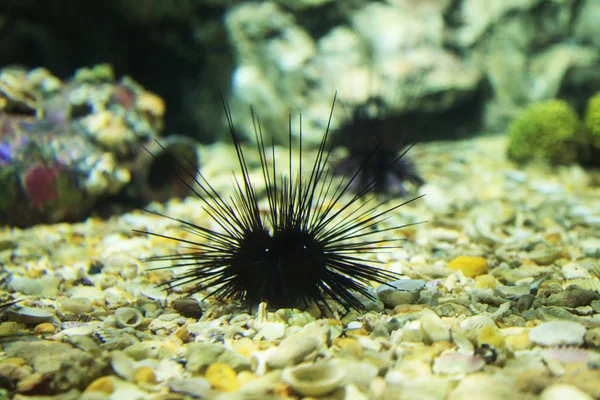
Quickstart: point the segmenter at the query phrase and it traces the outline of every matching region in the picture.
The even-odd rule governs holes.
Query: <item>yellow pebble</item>
[[[357,340],[355,338],[345,337],[339,337],[335,339],[334,338],[333,344],[341,348],[344,348],[350,345],[353,345],[358,344]]]
[[[39,278],[43,276],[47,273],[44,269],[32,269],[28,271],[28,274],[30,278]]]
[[[55,332],[55,326],[50,323],[41,323],[36,326],[34,330],[35,334],[39,335],[43,335],[52,334]]]
[[[561,243],[562,238],[560,233],[554,232],[555,233],[550,233],[543,236],[545,237],[543,237],[545,241],[551,244],[557,245]]]
[[[487,273],[488,269],[488,264],[485,258],[478,256],[460,256],[455,258],[448,263],[447,267],[454,270],[460,271],[467,277],[475,277]]]
[[[396,314],[405,314],[416,313],[423,310],[426,306],[419,304],[401,304],[396,306],[395,305],[394,312]]]
[[[132,380],[136,383],[153,384],[157,384],[155,372],[149,367],[144,366],[135,369],[132,374]]]
[[[522,333],[517,335],[510,335],[506,337],[506,344],[509,349],[513,351],[525,350],[531,347],[531,342],[526,331]]]
[[[498,328],[494,326],[486,326],[481,329],[478,335],[477,341],[479,346],[483,344],[487,344],[495,348],[503,348],[505,340],[503,336]]]
[[[433,356],[438,356],[444,352],[445,351],[450,349],[454,347],[455,346],[451,343],[447,341],[439,341],[432,343],[432,344],[430,348],[431,351]]]
[[[100,392],[110,394],[114,391],[115,387],[112,376],[104,376],[106,377],[101,377],[93,381],[85,390],[85,392]]]
[[[257,379],[259,377],[253,373],[249,371],[242,371],[237,375],[238,381],[240,386],[244,386],[247,383]]]
[[[496,287],[497,283],[494,277],[490,275],[486,274],[478,276],[475,279],[475,287],[478,288],[486,288],[493,289]]]
[[[233,343],[233,350],[239,354],[245,357],[249,357],[258,350],[258,346],[254,341],[248,338],[242,338],[237,341]]]
[[[228,365],[224,363],[216,363],[209,366],[206,371],[205,376],[206,378],[215,389],[223,391],[230,392],[237,391],[239,388],[239,383],[235,371]]]
[[[0,364],[7,364],[14,365],[20,367],[24,365],[25,364],[25,360],[21,358],[17,357],[9,357],[0,361]]]
[[[369,332],[366,329],[362,328],[358,328],[360,329],[355,329],[347,331],[346,333],[347,337],[351,337],[349,338],[356,337],[364,337],[369,336]]]
[[[525,323],[525,327],[529,328],[533,328],[537,326],[542,323],[541,321],[536,319],[537,320],[532,320],[528,321]]]

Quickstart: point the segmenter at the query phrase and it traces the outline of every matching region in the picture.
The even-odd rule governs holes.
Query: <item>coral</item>
[[[162,132],[165,103],[159,96],[146,90],[131,78],[123,77],[117,81],[111,65],[103,64],[76,70],[72,79],[62,81],[43,68],[30,70],[20,67],[0,68],[0,186],[4,190],[0,201],[0,225],[28,226],[32,224],[74,220],[84,218],[92,207],[113,196],[122,195],[135,202],[139,199],[165,199],[187,192],[187,187],[173,175],[172,159],[163,155],[166,151],[197,163],[195,144],[192,140],[175,135],[165,138],[160,149],[153,149],[154,139]],[[157,157],[152,157],[143,151],[143,147],[150,148]]]
[[[554,164],[563,164],[575,162],[578,156],[577,145],[577,135],[580,124],[576,113],[569,104],[561,100],[549,100],[528,106],[521,115],[514,120],[509,129],[509,142],[507,150],[508,157],[514,161],[521,162],[536,160],[547,160]]]
[[[584,123],[586,132],[590,137],[591,142],[594,147],[600,149],[600,92],[598,92],[588,100],[588,101],[584,118]]]

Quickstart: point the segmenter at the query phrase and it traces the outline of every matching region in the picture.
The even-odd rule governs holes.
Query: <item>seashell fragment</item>
[[[435,359],[433,367],[433,371],[437,374],[463,374],[475,372],[483,368],[486,364],[485,360],[482,357],[457,353],[447,353]]]
[[[541,324],[529,331],[529,339],[533,342],[545,346],[574,345],[582,345],[584,342],[584,337],[587,329],[579,323],[571,321],[549,321]]]
[[[134,308],[130,307],[123,307],[118,309],[117,309],[114,315],[117,325],[122,328],[135,328],[139,326],[143,321],[143,317],[142,313],[138,310]]]
[[[419,319],[421,326],[421,330],[424,335],[430,342],[445,341],[450,341],[450,332],[449,327],[445,326],[442,321],[440,317],[434,312],[430,310],[423,310]]]
[[[193,396],[191,397],[206,398],[210,391],[210,383],[204,378],[196,377],[198,378],[178,379],[169,381],[167,385],[172,391],[186,395]]]
[[[271,348],[265,352],[265,361],[267,366],[272,369],[281,368],[297,364],[304,360],[312,354],[316,354],[323,345],[322,341],[319,337],[310,335],[306,336],[291,336],[282,341],[278,347]]]
[[[39,324],[45,322],[52,322],[55,318],[54,314],[46,310],[41,308],[27,307],[20,307],[18,308],[9,308],[6,310],[6,314],[10,320],[27,324]]]
[[[327,363],[321,364],[304,364],[284,369],[281,376],[282,380],[289,385],[295,391],[304,396],[310,396],[314,397],[324,395],[332,391],[340,386],[345,376],[344,372],[340,369],[333,366]]]
[[[548,247],[541,249],[532,251],[528,255],[530,259],[540,265],[550,265],[560,257],[562,252],[560,248]]]
[[[468,317],[462,321],[456,331],[468,339],[473,343],[476,343],[480,332],[486,327],[491,328],[497,328],[495,321],[491,317],[484,315],[475,315],[477,316]]]
[[[398,305],[405,304],[415,304],[419,298],[419,291],[425,286],[426,282],[423,280],[417,280],[405,279],[403,280],[398,280],[382,285],[377,288],[377,296],[387,307],[392,308]]]

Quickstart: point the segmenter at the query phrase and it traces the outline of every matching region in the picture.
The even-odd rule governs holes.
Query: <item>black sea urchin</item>
[[[350,188],[355,193],[370,182],[374,182],[373,192],[387,194],[404,194],[408,192],[406,183],[411,182],[417,186],[425,183],[417,172],[413,161],[403,156],[411,148],[410,141],[410,129],[414,124],[413,117],[409,114],[396,114],[388,111],[380,98],[372,95],[366,102],[350,106],[350,114],[334,132],[334,144],[347,148],[348,153],[336,166],[337,173],[346,174],[350,171],[360,171]]]
[[[377,185],[375,181],[367,182],[353,196],[347,193],[360,171],[356,171],[346,179],[336,179],[327,166],[331,149],[328,141],[331,116],[317,151],[316,158],[310,172],[303,174],[302,133],[300,129],[297,161],[293,155],[292,127],[290,121],[288,151],[287,176],[281,174],[276,165],[274,145],[266,146],[258,119],[253,116],[256,142],[265,187],[267,211],[263,216],[255,184],[251,181],[247,161],[233,123],[228,103],[223,101],[231,135],[241,171],[241,178],[234,175],[235,193],[230,197],[221,197],[200,172],[190,189],[203,201],[205,210],[220,227],[218,231],[179,219],[184,228],[198,237],[197,241],[185,240],[150,232],[145,233],[178,241],[192,248],[191,253],[152,257],[146,261],[175,261],[171,267],[189,267],[188,271],[169,282],[170,287],[194,282],[193,293],[205,289],[219,300],[240,300],[252,306],[265,301],[273,308],[305,308],[314,302],[322,309],[329,309],[325,299],[331,298],[345,308],[365,309],[364,305],[355,296],[355,292],[372,299],[367,286],[372,282],[385,283],[398,277],[393,273],[371,266],[371,262],[360,256],[384,248],[395,248],[394,240],[375,238],[377,233],[402,227],[398,226],[377,230],[377,225],[391,212],[412,200],[391,206],[380,203],[373,205],[363,198]],[[197,172],[184,169],[183,173],[193,177]]]

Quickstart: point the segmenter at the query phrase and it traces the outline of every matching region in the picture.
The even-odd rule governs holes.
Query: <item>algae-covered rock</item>
[[[100,376],[105,369],[107,364],[105,359],[90,355],[65,343],[53,342],[30,342],[24,341],[8,346],[5,350],[9,357],[21,358],[32,367],[33,371],[47,377],[46,384],[48,393],[62,392],[72,389],[83,389],[92,381]]]
[[[522,114],[513,121],[509,129],[509,141],[507,152],[509,158],[517,162],[524,162],[536,160],[546,160],[554,164],[565,164],[577,161],[577,135],[580,125],[577,114],[569,104],[564,101],[555,99],[533,104],[527,107]]]
[[[586,132],[589,137],[590,141],[595,148],[600,149],[600,92],[598,92],[588,100],[588,101],[584,118],[584,121]]]

